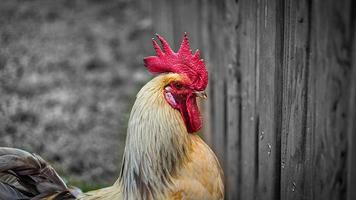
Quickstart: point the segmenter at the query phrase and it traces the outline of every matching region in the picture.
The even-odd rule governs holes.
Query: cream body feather
[[[182,118],[179,112],[171,107],[166,101],[163,95],[163,89],[169,82],[181,80],[181,76],[177,74],[165,74],[158,76],[146,84],[139,92],[131,113],[128,125],[127,135],[122,167],[120,177],[113,186],[85,194],[82,199],[125,199],[129,200],[152,199],[223,199],[223,191],[222,172],[218,162],[214,154],[210,149],[197,135],[189,134],[187,131]]]

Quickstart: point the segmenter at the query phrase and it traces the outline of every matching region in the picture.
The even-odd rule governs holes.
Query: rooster
[[[202,118],[196,101],[197,97],[206,98],[205,90],[208,82],[208,74],[204,62],[200,57],[199,49],[192,55],[187,34],[185,34],[178,52],[174,52],[164,38],[156,34],[162,49],[155,39],[151,39],[157,56],[144,57],[144,64],[150,72],[159,75],[151,80],[138,92],[136,101],[133,106],[128,124],[127,135],[120,176],[113,186],[86,193],[82,193],[75,189],[68,187],[51,166],[38,156],[18,149],[8,148],[0,148],[0,199],[73,199],[92,200],[96,199],[105,200],[134,200],[179,199],[216,200],[224,198],[223,172],[215,155],[209,147],[196,133],[202,126]]]

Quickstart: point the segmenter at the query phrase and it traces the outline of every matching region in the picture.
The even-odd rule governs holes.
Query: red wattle
[[[186,105],[186,113],[184,117],[186,117],[185,121],[187,129],[189,133],[193,133],[198,131],[200,130],[202,126],[202,122],[200,112],[196,101],[196,97],[193,95],[188,97],[187,96]]]

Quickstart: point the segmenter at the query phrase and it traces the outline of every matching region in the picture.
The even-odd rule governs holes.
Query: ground
[[[40,0],[32,1],[26,0],[2,0],[0,7],[0,141],[0,146],[16,147],[38,154],[51,163],[69,183],[89,189],[111,184],[116,180],[119,172],[130,108],[139,89],[150,77],[143,66],[142,57],[152,53],[150,39],[152,35],[147,1],[111,0],[60,0],[56,1]]]

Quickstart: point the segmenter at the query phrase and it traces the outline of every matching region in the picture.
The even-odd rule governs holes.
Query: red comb
[[[169,45],[164,39],[164,38],[157,34],[156,35],[163,47],[163,52],[158,43],[152,38],[153,45],[156,52],[156,56],[151,56],[144,58],[144,63],[145,65],[151,73],[164,73],[171,72],[181,74],[185,74],[190,80],[194,89],[201,91],[205,89],[207,85],[208,81],[208,74],[203,59],[200,59],[200,53],[198,49],[193,55],[190,47],[188,37],[186,33],[181,44],[180,48],[177,53],[172,50]]]

